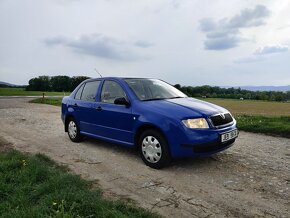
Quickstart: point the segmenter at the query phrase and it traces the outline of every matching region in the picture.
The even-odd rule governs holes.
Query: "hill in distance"
[[[7,86],[13,86],[11,87],[15,86],[16,86],[16,85],[4,82],[0,81],[0,85]]]
[[[234,89],[235,88],[240,88],[244,90],[255,91],[276,91],[285,92],[290,91],[290,85],[286,86],[233,86]],[[222,86],[222,88],[231,88],[232,86]]]
[[[23,85],[17,85],[5,82],[1,81],[0,82],[0,87],[23,87]]]

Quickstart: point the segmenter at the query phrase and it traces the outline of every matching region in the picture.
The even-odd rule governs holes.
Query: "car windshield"
[[[186,95],[174,87],[160,80],[156,79],[125,79],[125,81],[133,91],[139,99],[143,101],[158,100],[169,99],[178,98],[182,98],[187,97]]]

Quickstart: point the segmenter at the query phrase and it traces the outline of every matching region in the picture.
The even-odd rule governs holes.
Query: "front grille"
[[[231,123],[233,122],[233,118],[230,113],[225,113],[223,114],[219,114],[211,116],[210,119],[212,122],[212,123],[215,127],[226,126],[226,125]]]

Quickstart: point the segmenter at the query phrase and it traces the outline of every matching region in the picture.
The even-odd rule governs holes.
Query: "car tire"
[[[79,142],[82,141],[83,137],[80,133],[80,130],[76,122],[73,118],[70,118],[67,123],[67,127],[68,135],[71,141],[75,142]]]
[[[171,161],[171,157],[167,142],[166,140],[161,133],[153,129],[148,129],[150,130],[145,130],[141,135],[138,143],[141,156],[142,159],[146,165],[152,168],[159,169],[169,165],[170,161]]]

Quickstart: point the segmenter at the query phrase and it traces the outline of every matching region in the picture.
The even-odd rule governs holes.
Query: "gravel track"
[[[84,178],[92,181],[103,189],[105,196],[116,198],[133,199],[138,205],[157,212],[167,217],[290,217],[290,139],[240,132],[240,136],[233,147],[219,154],[205,158],[185,159],[174,161],[171,166],[161,170],[155,170],[145,166],[136,151],[99,140],[87,139],[81,143],[72,143],[65,132],[60,117],[60,107],[36,104],[30,104],[27,99],[19,99],[0,99],[0,149],[8,145],[18,150],[31,153],[44,153],[59,163],[66,165],[75,173],[80,175]]]

